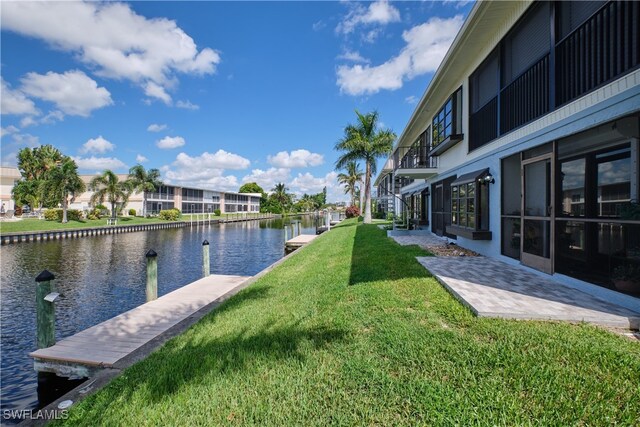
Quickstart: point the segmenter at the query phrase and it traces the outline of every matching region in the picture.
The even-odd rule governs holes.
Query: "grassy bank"
[[[81,221],[70,221],[64,224],[56,221],[48,221],[32,218],[16,221],[6,221],[0,222],[0,234],[18,232],[53,231],[57,230],[100,227],[107,225],[107,218],[103,218],[98,220],[91,220],[85,219]],[[262,214],[250,213],[244,214],[223,214],[219,216],[204,214],[186,214],[181,216],[180,221],[202,220],[239,219],[245,219],[258,218]],[[169,221],[164,221],[157,218],[129,217],[119,217],[117,225],[136,225],[162,223],[166,223]]]
[[[0,223],[0,233],[25,232],[57,230],[88,228],[107,226],[107,218],[92,220],[70,221],[64,224],[60,222],[42,220],[35,218],[31,218],[18,221],[4,221]],[[159,223],[165,223],[168,221],[163,221],[156,218],[128,217],[118,218],[118,225],[137,225]]]
[[[141,363],[134,365],[112,383],[71,410],[68,424],[93,425],[211,425],[236,424],[283,425],[371,424],[384,425],[572,425],[637,425],[640,421],[640,344],[591,326],[475,318],[455,300],[413,259],[425,253],[417,247],[399,247],[374,225],[366,226],[347,220],[249,287]]]

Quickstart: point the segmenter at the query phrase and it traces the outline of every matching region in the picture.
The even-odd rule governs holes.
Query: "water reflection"
[[[202,241],[206,239],[210,244],[212,274],[254,275],[282,257],[284,248],[283,224],[291,220],[276,219],[174,229],[119,234],[53,241],[25,243],[3,246],[0,250],[2,269],[0,288],[2,297],[0,309],[2,359],[1,364],[2,395],[0,404],[2,409],[28,409],[37,407],[37,378],[28,353],[36,349],[35,304],[35,277],[45,268],[56,276],[55,284],[64,297],[56,302],[56,335],[59,340],[131,309],[145,302],[145,253],[152,248],[158,253],[158,294],[163,295],[201,278]],[[314,235],[313,217],[302,217],[302,233]]]

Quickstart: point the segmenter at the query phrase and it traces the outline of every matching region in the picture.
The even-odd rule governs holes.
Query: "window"
[[[451,95],[439,111],[433,118],[432,123],[432,143],[431,141],[432,154],[436,155],[446,150],[462,139],[460,134],[462,129],[461,124],[462,116],[461,112],[462,106],[462,88],[459,88],[455,93]]]
[[[459,236],[476,240],[491,240],[491,232],[489,231],[488,202],[488,198],[489,186],[492,179],[487,168],[485,170],[468,173],[461,176],[451,183],[451,226],[447,227],[447,231]]]
[[[503,42],[503,66],[502,75],[503,87],[517,79],[521,74],[544,56],[549,53],[551,44],[550,31],[550,8],[547,2],[536,3],[527,14],[505,38]]]

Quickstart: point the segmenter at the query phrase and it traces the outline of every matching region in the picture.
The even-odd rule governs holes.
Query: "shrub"
[[[180,212],[178,209],[174,208],[173,209],[163,210],[160,211],[158,216],[161,220],[172,221],[177,221],[180,217]]]
[[[136,214],[136,210],[132,208],[133,209],[129,209],[129,216],[134,216],[135,218]]]
[[[357,217],[360,215],[360,211],[358,207],[354,205],[355,206],[350,206],[346,208],[345,215],[346,213],[346,218],[350,218]]]
[[[63,215],[63,209],[56,208],[54,209],[49,209],[45,210],[44,214],[45,220],[50,221],[62,221]],[[80,221],[83,217],[82,212],[76,209],[67,209],[67,218],[70,222],[72,220],[76,221]]]
[[[98,211],[98,217],[103,217],[108,216],[110,215],[110,211],[106,206],[102,204],[99,204],[94,207],[94,212]]]
[[[386,218],[386,214],[384,212],[380,211],[377,211],[373,213],[373,218],[378,219],[384,219]]]
[[[215,216],[220,216],[221,214],[221,210],[219,209],[215,209],[214,212]]]

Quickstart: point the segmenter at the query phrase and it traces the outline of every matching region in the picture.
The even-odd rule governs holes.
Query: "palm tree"
[[[63,212],[62,223],[68,223],[67,213],[69,200],[70,195],[72,203],[77,194],[84,192],[87,187],[78,174],[78,167],[75,161],[68,156],[64,156],[63,160],[59,164],[49,171],[49,176],[44,185],[45,190],[59,200],[62,206]]]
[[[34,209],[41,209],[43,205],[50,206],[58,205],[59,200],[51,196],[45,189],[50,172],[62,162],[65,156],[56,148],[50,145],[45,145],[33,148],[24,148],[19,151],[17,157],[18,165],[22,178],[16,185],[14,189],[14,193],[21,203],[25,201]]]
[[[396,137],[395,133],[389,129],[378,129],[378,114],[376,111],[363,115],[356,110],[357,120],[357,124],[350,124],[345,127],[345,135],[335,146],[336,150],[344,152],[336,162],[336,169],[343,169],[350,162],[360,160],[364,160],[366,169],[365,172],[364,195],[365,199],[364,212],[364,224],[371,223],[371,176],[376,173],[376,161],[378,157],[382,157],[388,155],[392,150],[394,141]]]
[[[283,213],[286,211],[286,206],[291,202],[291,196],[286,192],[289,190],[284,183],[277,183],[273,189],[271,190],[273,199],[279,204],[281,208]]]
[[[305,193],[301,198],[300,201],[301,205],[303,208],[305,212],[309,212],[314,207],[315,203],[314,197],[310,195]]]
[[[129,170],[129,179],[131,186],[135,191],[143,193],[143,202],[142,217],[146,216],[146,200],[147,192],[155,192],[160,186],[164,185],[160,178],[160,171],[157,169],[149,169],[147,172],[142,165],[138,164]]]
[[[359,163],[353,161],[346,164],[346,173],[342,173],[338,174],[337,178],[339,183],[344,185],[345,189],[345,194],[350,194],[351,200],[351,206],[355,205],[356,193],[356,185],[361,181],[363,176],[363,172],[359,168]]]
[[[117,175],[110,170],[105,170],[102,174],[93,178],[89,185],[89,189],[95,192],[91,198],[91,202],[95,204],[102,204],[107,199],[111,205],[112,218],[116,218],[116,206],[119,201],[122,201],[122,206],[125,206],[132,191],[131,183],[127,181],[120,181]]]

